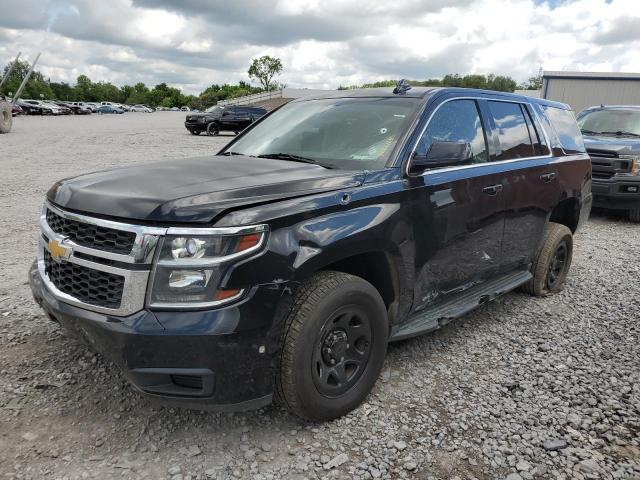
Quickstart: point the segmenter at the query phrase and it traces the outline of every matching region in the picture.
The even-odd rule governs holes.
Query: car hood
[[[592,136],[584,135],[584,142],[587,149],[603,150],[615,152],[619,155],[640,154],[640,138],[622,137],[618,137],[609,135],[605,136]]]
[[[164,223],[209,223],[225,211],[258,203],[265,203],[300,196],[358,186],[364,179],[364,173],[339,170],[330,170],[319,166],[288,161],[239,156],[209,156],[168,161],[93,173],[59,181],[47,193],[48,200],[62,208],[85,213],[130,220]]]

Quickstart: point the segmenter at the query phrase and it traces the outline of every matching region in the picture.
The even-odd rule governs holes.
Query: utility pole
[[[15,59],[10,65],[6,73],[0,82],[0,90],[7,79],[8,79],[17,63],[19,58],[21,54],[21,52],[19,52]]]
[[[27,83],[39,59],[40,55],[40,53],[39,52],[35,59],[17,91],[14,95],[12,100],[14,104],[15,104]]]

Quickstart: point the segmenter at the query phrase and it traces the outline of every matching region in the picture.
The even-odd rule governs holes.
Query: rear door
[[[547,219],[554,205],[558,203],[559,186],[557,168],[553,161],[547,138],[533,106],[524,102],[509,101],[498,99],[484,101],[492,128],[491,134],[496,146],[492,159],[502,170],[505,178],[503,195],[506,206],[504,238],[502,243],[501,272],[506,273],[518,270],[527,270],[537,253]]]
[[[412,214],[415,240],[415,268],[414,311],[419,311],[432,304],[443,303],[462,291],[489,280],[497,274],[499,268],[504,224],[504,204],[502,192],[502,178],[488,161],[490,157],[482,116],[477,99],[454,99],[442,103],[433,114],[415,149],[416,153],[425,155],[434,141],[446,141],[467,142],[471,145],[474,156],[473,164],[469,165],[431,169],[410,180],[417,188],[412,193],[417,196]]]

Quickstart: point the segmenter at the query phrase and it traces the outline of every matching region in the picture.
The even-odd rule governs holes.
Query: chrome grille
[[[45,271],[49,279],[58,290],[74,297],[87,304],[105,308],[116,309],[120,308],[125,281],[123,276],[93,269],[67,262],[57,263],[53,260],[50,253],[44,250],[44,261]]]
[[[134,232],[117,230],[87,223],[83,223],[63,217],[48,209],[46,213],[46,220],[49,226],[54,232],[67,237],[79,245],[109,252],[120,254],[127,254],[131,252],[137,235]]]

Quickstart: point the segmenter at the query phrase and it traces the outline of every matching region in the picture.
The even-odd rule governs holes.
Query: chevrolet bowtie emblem
[[[67,260],[71,257],[72,249],[63,245],[56,240],[50,240],[48,244],[50,254],[52,258],[55,262],[59,263],[64,260]]]

